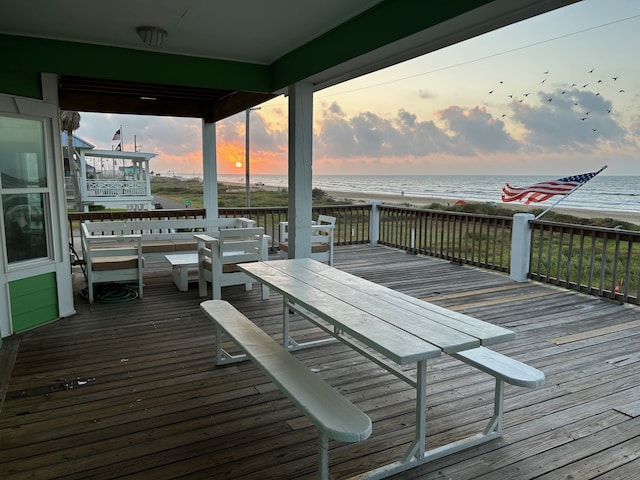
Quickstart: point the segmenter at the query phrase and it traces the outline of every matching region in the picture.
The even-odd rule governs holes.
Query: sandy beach
[[[386,194],[363,192],[325,191],[325,193],[338,201],[361,202],[379,201],[383,203],[395,205],[404,205],[412,207],[422,207],[435,203],[443,205],[452,205],[456,200],[448,198],[400,195],[396,194]],[[614,219],[640,225],[640,213],[628,212],[595,210],[590,209],[565,208],[560,204],[553,209],[555,212],[582,218],[614,218]],[[498,206],[517,211],[524,211],[544,209],[550,205],[527,205],[515,203],[497,203]],[[267,185],[253,186],[252,189],[277,190],[279,187]],[[244,188],[244,184],[233,184],[224,182],[227,185],[240,188]]]

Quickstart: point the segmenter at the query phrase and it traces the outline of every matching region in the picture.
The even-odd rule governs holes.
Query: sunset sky
[[[584,1],[316,93],[314,99],[313,174],[505,174],[566,175],[595,170],[608,163],[607,175],[640,175],[640,64],[636,47],[640,44],[640,2],[636,0],[584,0]],[[155,172],[196,173],[202,172],[201,123],[196,119],[81,113],[81,128],[73,133],[101,149],[111,149],[118,143],[111,140],[115,131],[122,126],[125,150],[134,150],[134,139],[142,151],[157,153],[151,164]],[[287,98],[277,97],[250,114],[251,174],[287,174]],[[244,173],[245,147],[245,113],[241,113],[217,124],[218,174]]]

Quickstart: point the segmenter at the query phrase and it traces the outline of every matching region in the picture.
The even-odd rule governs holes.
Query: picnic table
[[[245,264],[238,266],[247,274],[283,296],[283,345],[288,351],[319,345],[326,341],[342,341],[416,389],[414,441],[400,460],[368,472],[357,478],[383,478],[426,462],[487,441],[500,436],[503,411],[503,381],[523,386],[534,387],[542,384],[544,376],[540,371],[486,348],[486,346],[514,339],[515,332],[435,305],[393,290],[307,258]],[[427,360],[444,354],[448,354],[494,376],[496,381],[494,414],[483,432],[449,444],[430,449],[426,449],[426,393],[427,385],[426,376]],[[290,337],[289,326],[291,312],[298,312],[330,335],[327,339],[299,343]],[[415,364],[415,377],[409,375],[400,367]]]

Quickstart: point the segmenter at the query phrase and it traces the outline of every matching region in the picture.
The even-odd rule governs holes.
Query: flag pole
[[[537,216],[536,216],[534,220],[537,220],[547,213],[574,192],[585,184],[586,182],[579,184],[571,190],[568,194],[561,197],[553,204]],[[595,175],[588,180],[590,180],[596,176],[609,166],[604,165],[601,169],[597,171]]]

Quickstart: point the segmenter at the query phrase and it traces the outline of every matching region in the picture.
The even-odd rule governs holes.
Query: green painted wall
[[[11,304],[11,314],[14,334],[34,327],[58,319],[59,315],[57,304],[57,286],[54,272],[14,281],[9,283],[9,296]]]
[[[24,97],[42,99],[41,76],[40,72],[26,72],[3,71],[0,75],[0,93],[20,96]]]

